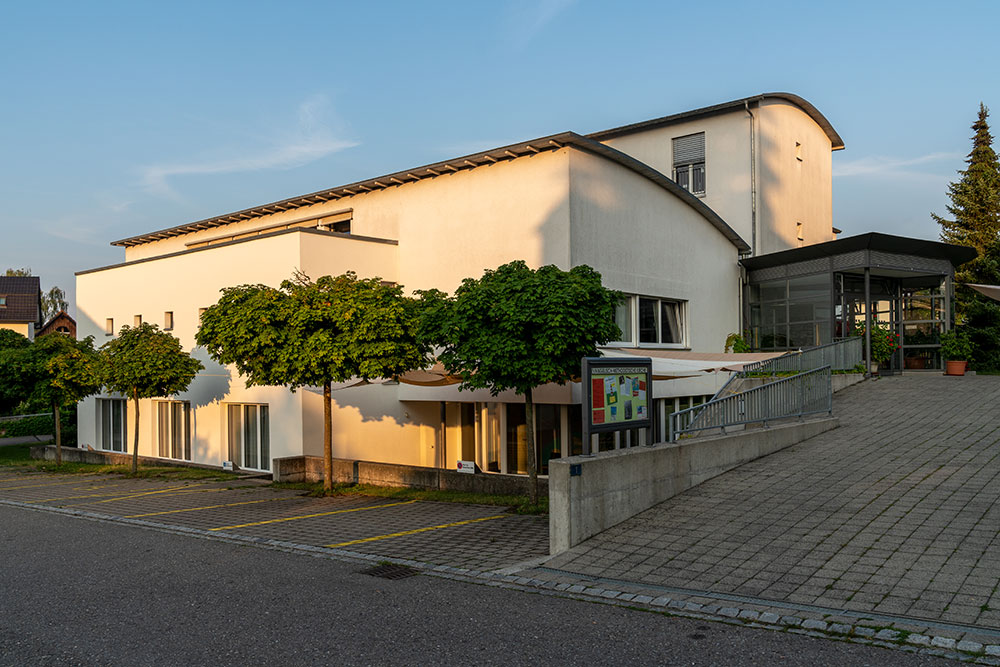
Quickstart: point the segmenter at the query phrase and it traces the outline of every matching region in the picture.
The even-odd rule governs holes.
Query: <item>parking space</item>
[[[260,480],[222,481],[168,481],[153,479],[131,479],[107,475],[59,475],[8,472],[0,475],[0,499],[35,505],[69,508],[164,525],[199,529],[211,533],[247,536],[411,560],[486,571],[501,569],[546,555],[548,544],[547,517],[511,515],[504,507],[394,499],[352,495],[323,498],[306,497],[299,491],[275,489]]]

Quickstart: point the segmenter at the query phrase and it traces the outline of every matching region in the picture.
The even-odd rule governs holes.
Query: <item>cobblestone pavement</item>
[[[196,529],[209,533],[275,540],[285,543],[349,550],[353,553],[391,557],[437,566],[492,572],[546,556],[548,547],[547,517],[510,515],[504,507],[435,502],[411,501],[351,495],[328,498],[306,498],[301,492],[269,488],[259,480],[228,482],[170,482],[154,479],[132,479],[103,475],[69,475],[0,471],[0,499],[35,506],[55,507],[162,526]]]
[[[548,561],[545,568],[521,575],[578,585],[603,580],[603,588],[656,595],[705,592],[717,594],[700,600],[718,607],[728,594],[761,611],[774,601],[788,608],[836,610],[847,620],[885,615],[913,622],[894,626],[918,632],[942,623],[977,627],[992,644],[1000,642],[1000,486],[1000,377],[911,374],[863,383],[837,394],[833,408],[841,427],[710,480],[623,523]],[[960,639],[964,633],[941,627],[933,634]]]

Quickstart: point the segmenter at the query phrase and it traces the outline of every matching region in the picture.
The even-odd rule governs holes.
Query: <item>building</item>
[[[11,329],[33,341],[36,329],[42,325],[42,314],[40,280],[37,276],[0,276],[0,329]]]
[[[589,264],[602,274],[605,285],[629,295],[616,317],[624,338],[610,346],[624,354],[652,355],[671,369],[653,384],[660,429],[667,413],[711,396],[728,376],[719,357],[728,333],[743,331],[743,313],[749,309],[741,259],[833,241],[831,153],[844,145],[828,121],[809,103],[794,95],[776,92],[587,135],[565,132],[114,241],[125,250],[123,263],[77,273],[79,335],[110,338],[122,325],[149,321],[171,332],[207,366],[185,394],[143,402],[140,423],[135,425],[122,397],[103,395],[83,401],[79,410],[80,442],[100,450],[123,451],[138,427],[141,454],[268,471],[273,457],[322,454],[322,397],[318,391],[247,387],[232,370],[215,364],[193,344],[200,310],[214,304],[222,287],[246,283],[278,284],[298,269],[313,277],[349,271],[402,284],[406,290],[437,288],[451,292],[466,278],[518,258],[532,266]],[[492,398],[487,392],[464,392],[430,377],[424,382],[343,386],[334,392],[334,455],[338,457],[452,468],[457,460],[475,460],[483,471],[518,473],[526,468],[523,400],[511,393]],[[547,386],[536,391],[540,469],[544,474],[548,458],[580,452],[579,388]]]
[[[70,316],[66,311],[60,310],[43,325],[38,329],[37,336],[41,336],[51,333],[60,333],[75,338],[77,330],[75,319]]]

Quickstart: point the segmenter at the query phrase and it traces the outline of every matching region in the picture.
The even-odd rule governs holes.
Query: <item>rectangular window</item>
[[[142,319],[142,315],[135,315],[134,318],[134,327],[138,327],[142,324],[143,320]]]
[[[269,413],[267,405],[230,404],[227,409],[228,419],[228,436],[229,458],[241,468],[261,470],[271,470],[271,463],[269,445]]]
[[[203,307],[198,309],[198,313],[199,321],[204,313],[208,310],[207,309]]]
[[[166,311],[164,314],[164,330],[172,330],[174,327],[174,320],[172,311]]]
[[[114,335],[114,322],[113,318],[107,318],[106,321],[105,331],[106,335]]]
[[[127,401],[123,399],[97,399],[98,432],[97,436],[99,448],[103,450],[122,452],[126,452],[126,411]]]
[[[684,344],[683,315],[683,306],[680,302],[650,298],[639,297],[638,318],[639,342],[647,344]]]
[[[633,297],[626,296],[616,307],[615,316],[615,322],[622,334],[617,340],[630,343],[633,341],[632,328],[632,307]]]
[[[6,308],[7,304],[7,297],[5,296],[0,296],[0,308]]]
[[[674,180],[683,188],[694,194],[704,194],[706,190],[705,147],[705,136],[703,132],[673,139],[673,172]]]
[[[191,408],[189,402],[173,401],[157,402],[158,450],[159,457],[185,460],[191,460]]]

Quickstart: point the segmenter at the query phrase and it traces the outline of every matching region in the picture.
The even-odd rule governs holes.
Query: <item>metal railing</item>
[[[832,343],[787,353],[781,356],[762,361],[745,364],[738,375],[744,377],[754,374],[763,374],[787,372],[801,372],[827,366],[836,371],[850,370],[863,363],[863,337],[852,337]]]
[[[724,434],[726,427],[762,423],[767,426],[769,421],[823,413],[832,413],[832,389],[830,364],[772,382],[735,394],[712,400],[704,404],[672,413],[669,417],[669,441],[676,441],[680,435],[711,429],[720,429]]]

